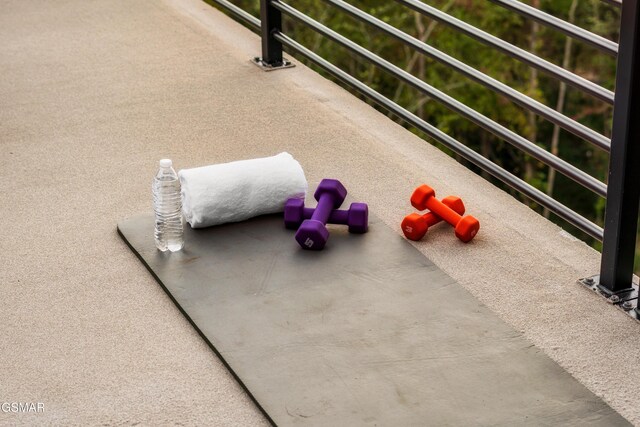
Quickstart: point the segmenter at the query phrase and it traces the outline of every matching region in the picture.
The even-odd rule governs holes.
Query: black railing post
[[[617,66],[612,136],[609,169],[608,191],[606,205],[604,234],[599,289],[606,294],[613,294],[630,290],[632,282],[640,198],[640,9],[639,0],[623,0],[622,6],[619,49]]]
[[[261,22],[262,54],[262,61],[267,64],[273,66],[277,66],[281,64],[283,59],[283,55],[282,44],[273,37],[274,32],[281,30],[282,20],[282,16],[280,11],[272,7],[270,0],[260,0]]]
[[[273,36],[281,31],[282,23],[282,15],[280,11],[272,6],[271,0],[260,0],[261,30],[261,37],[262,57],[253,59],[254,63],[266,71],[277,69],[285,68],[293,66],[290,62],[283,58],[283,48],[282,43]]]

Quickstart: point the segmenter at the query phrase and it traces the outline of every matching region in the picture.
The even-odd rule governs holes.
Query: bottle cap
[[[161,159],[159,163],[160,167],[167,168],[172,167],[172,160],[170,159]]]

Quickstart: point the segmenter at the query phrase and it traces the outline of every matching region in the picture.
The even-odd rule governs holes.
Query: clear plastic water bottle
[[[155,217],[155,241],[157,248],[163,252],[167,250],[173,252],[181,250],[184,245],[183,220],[181,209],[181,191],[179,179],[175,171],[172,167],[172,161],[169,159],[162,159],[159,163],[159,170],[154,178],[152,187]]]

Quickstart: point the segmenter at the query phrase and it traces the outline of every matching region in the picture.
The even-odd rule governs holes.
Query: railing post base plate
[[[599,275],[593,275],[595,276],[586,277],[578,280],[578,283],[590,289],[605,299],[609,303],[615,306],[626,313],[633,318],[640,321],[640,305],[638,305],[639,297],[639,287],[638,283],[631,283],[630,287],[619,292],[613,293],[600,285]],[[634,276],[634,281],[637,280]]]
[[[270,64],[265,62],[259,57],[255,57],[250,60],[250,62],[257,66],[264,71],[273,71],[282,69],[296,67],[292,62],[285,59],[281,62],[274,64]]]

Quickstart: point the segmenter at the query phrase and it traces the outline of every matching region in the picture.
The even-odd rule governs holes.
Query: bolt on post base
[[[253,57],[250,61],[264,71],[272,71],[282,69],[295,67],[295,64],[288,60],[284,59],[280,62],[277,62],[272,64],[265,62],[259,57]]]
[[[608,302],[627,313],[628,315],[637,320],[640,321],[640,305],[638,304],[639,298],[639,287],[638,283],[631,283],[629,288],[616,293],[613,293],[599,284],[600,275],[589,276],[578,280],[578,283],[590,289],[602,297]],[[638,279],[635,277],[634,281]]]

